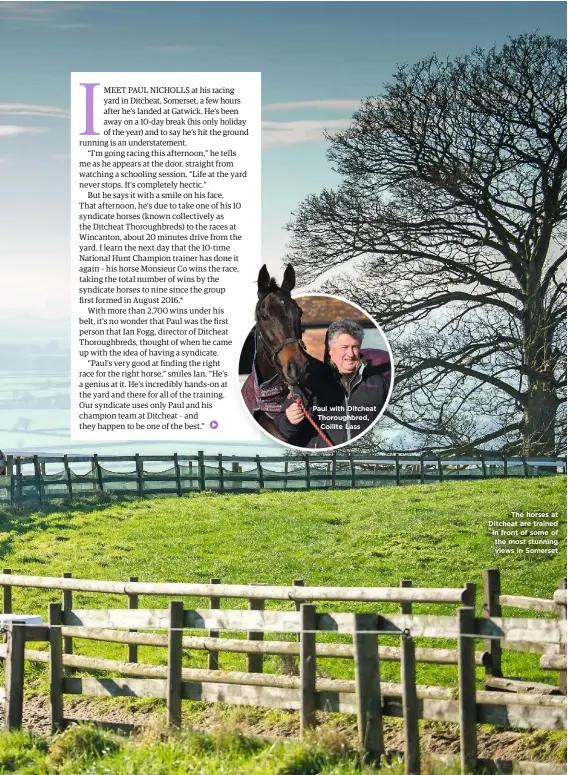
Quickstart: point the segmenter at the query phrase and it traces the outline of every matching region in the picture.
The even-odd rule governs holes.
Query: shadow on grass
[[[111,504],[122,506],[126,501],[113,498],[103,494],[94,498],[79,502],[60,501],[47,504],[40,508],[36,502],[24,504],[20,506],[8,505],[0,507],[0,560],[11,552],[15,538],[31,531],[74,531],[79,528],[71,522],[72,515],[100,512],[108,509]],[[55,514],[59,515],[62,519],[49,518]],[[137,500],[136,498],[129,498],[128,503]],[[56,540],[64,541],[66,537],[62,536]]]
[[[91,497],[78,500],[60,499],[49,502],[40,507],[38,501],[31,501],[17,505],[0,505],[0,560],[12,551],[14,538],[30,531],[74,531],[79,528],[70,522],[72,517],[106,511],[114,505],[118,510],[134,503],[149,507],[151,503],[162,498],[170,498],[170,495],[157,496],[153,495],[143,499],[138,495],[119,494],[104,492]],[[218,493],[207,491],[186,494],[183,498],[190,499],[195,496],[225,497]],[[56,520],[49,517],[56,514],[62,518]],[[60,536],[56,540],[65,541],[66,537]]]

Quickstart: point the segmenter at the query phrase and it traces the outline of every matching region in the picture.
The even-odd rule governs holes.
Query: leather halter
[[[287,344],[298,344],[302,350],[306,351],[306,346],[302,339],[298,337],[294,337],[286,338],[275,350],[271,350],[268,344],[262,336],[259,329],[258,324],[256,325],[256,334],[258,338],[263,344],[273,363],[276,365],[276,357]]]

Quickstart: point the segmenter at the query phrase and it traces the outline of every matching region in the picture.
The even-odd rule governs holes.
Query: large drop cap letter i
[[[80,134],[82,135],[99,135],[100,133],[96,132],[94,128],[94,90],[96,86],[100,85],[100,83],[81,83],[80,85],[85,87],[86,91],[85,95],[86,99],[86,112],[85,131]]]

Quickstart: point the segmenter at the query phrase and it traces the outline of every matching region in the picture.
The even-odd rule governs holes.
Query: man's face
[[[358,340],[346,333],[342,333],[335,338],[329,345],[329,352],[331,360],[342,375],[351,375],[355,373],[360,361],[360,344]]]

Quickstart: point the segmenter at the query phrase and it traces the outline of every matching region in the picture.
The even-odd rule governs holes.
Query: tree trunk
[[[556,455],[555,444],[555,422],[558,405],[558,401],[555,393],[548,384],[541,381],[529,380],[528,401],[524,414],[523,431],[523,455],[541,457],[552,456]]]
[[[559,403],[553,383],[554,379],[551,332],[542,295],[540,272],[536,278],[533,273],[527,284],[527,299],[524,318],[524,347],[525,365],[528,371],[526,398],[522,432],[524,456],[552,456],[556,455],[555,442],[555,421]]]

